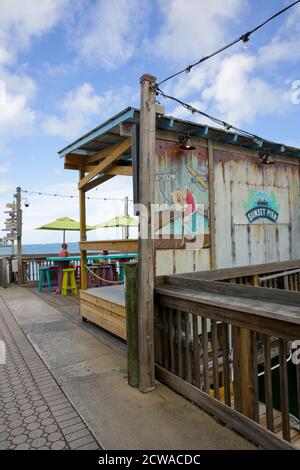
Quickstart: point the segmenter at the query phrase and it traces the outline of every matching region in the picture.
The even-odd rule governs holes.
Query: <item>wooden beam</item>
[[[78,189],[84,189],[85,185],[90,181],[96,176],[101,173],[105,173],[106,170],[113,165],[113,164],[118,158],[120,156],[131,146],[131,140],[132,139],[128,138],[121,142],[111,148],[110,154],[91,171],[85,176],[81,179],[78,185]]]
[[[138,304],[137,289],[136,289],[138,278],[138,263],[126,263],[125,270],[126,285],[125,294],[126,317],[127,333],[127,359],[128,383],[133,387],[138,387],[138,310]]]
[[[79,190],[79,194],[80,216],[80,240],[84,242],[86,239],[86,204],[85,193],[83,190]],[[87,272],[85,266],[87,263],[87,254],[85,249],[81,249],[81,289],[87,289]],[[82,161],[79,172],[79,176],[80,180],[84,177],[85,173],[84,163]]]
[[[154,353],[154,244],[152,238],[151,206],[154,202],[154,187],[155,153],[156,111],[155,104],[156,94],[154,85],[157,78],[151,75],[143,75],[140,80],[141,85],[140,124],[140,146],[139,169],[139,204],[143,205],[148,213],[141,220],[142,229],[139,238],[139,262],[138,295],[139,303],[138,307],[139,313],[138,317],[139,321],[138,327],[139,359],[139,391],[146,392],[153,390],[155,386]]]
[[[83,189],[84,192],[86,192],[102,184],[112,178],[113,178],[114,175],[108,175],[104,174],[86,184],[84,188]]]
[[[94,241],[90,241],[80,242],[80,248],[83,250],[94,250],[98,251],[107,250],[124,252],[129,253],[138,253],[138,240],[129,239],[127,240],[114,240]]]
[[[87,157],[86,159],[86,163],[89,164],[99,162],[99,161],[104,159],[117,149],[119,148],[120,144],[119,142],[115,144],[105,148],[102,150],[98,152],[93,155]],[[127,139],[120,143],[122,143],[128,140],[129,139]],[[123,150],[126,151],[127,149]]]

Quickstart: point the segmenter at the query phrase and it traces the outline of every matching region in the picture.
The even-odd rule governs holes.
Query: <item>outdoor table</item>
[[[113,259],[118,260],[127,260],[134,259],[138,258],[138,253],[115,253],[105,255],[97,255],[87,254],[87,260],[108,260]],[[46,260],[58,263],[59,270],[60,268],[60,263],[68,261],[80,261],[82,257],[78,256],[72,256],[64,257],[56,256],[46,257]],[[124,280],[124,269],[125,269],[124,265],[120,265],[120,279]],[[59,290],[59,281],[58,283],[57,294]]]

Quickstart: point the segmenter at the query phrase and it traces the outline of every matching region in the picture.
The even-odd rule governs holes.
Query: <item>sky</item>
[[[64,170],[57,151],[127,106],[139,106],[139,77],[145,73],[151,73],[159,80],[208,54],[244,33],[277,11],[289,4],[292,0],[150,0],[18,0],[0,0],[0,228],[3,227],[5,203],[11,201],[17,185],[24,190],[77,195],[78,172]],[[167,92],[205,111],[253,133],[274,141],[300,147],[299,119],[300,115],[300,6],[299,4],[252,36],[247,50],[239,43],[227,51],[162,86]],[[68,216],[78,220],[78,200],[69,198],[58,198],[24,194],[29,203],[29,208],[23,207],[23,243],[60,242],[61,233],[34,230],[39,226],[61,216]],[[115,177],[87,195],[94,197],[106,196],[118,199],[114,201],[87,200],[87,223],[96,224],[123,211],[123,196],[132,197],[131,177]],[[173,103],[159,99],[166,106],[166,113],[185,119],[196,120],[186,110]],[[103,228],[89,234],[89,239],[103,238],[107,233]],[[78,241],[77,232],[68,235],[70,241]],[[112,239],[117,233],[110,232]]]

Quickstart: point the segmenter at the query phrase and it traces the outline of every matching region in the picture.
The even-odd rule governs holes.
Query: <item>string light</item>
[[[201,58],[201,59],[194,63],[185,67],[177,72],[167,77],[159,82],[158,86],[183,73],[189,73],[194,67],[223,52],[238,43],[243,42],[244,47],[247,48],[249,44],[250,36],[268,23],[284,13],[288,10],[293,7],[300,2],[300,0],[297,0],[291,4],[276,13],[263,22],[258,25],[251,30],[243,34],[238,38],[234,40],[212,53],[208,55]]]
[[[230,130],[234,131],[240,135],[245,137],[252,138],[255,143],[259,142],[263,142],[263,139],[262,139],[256,135],[235,126],[227,122],[208,114],[181,100],[175,97],[168,95],[157,86],[156,93],[166,99],[171,100],[179,104],[189,111],[194,114],[198,114],[206,118],[223,127],[228,131]]]
[[[79,196],[77,195],[69,195],[58,193],[49,193],[38,191],[21,190],[23,194],[24,193],[28,195],[34,195],[50,197],[69,198],[79,198]],[[124,201],[124,199],[123,198],[103,197],[96,197],[88,196],[87,199],[90,200],[114,201]],[[130,199],[128,200],[131,202],[134,200]]]

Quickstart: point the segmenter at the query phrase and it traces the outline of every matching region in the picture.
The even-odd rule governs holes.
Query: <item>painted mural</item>
[[[208,177],[207,150],[203,148],[197,148],[193,150],[180,149],[180,144],[157,140],[156,145],[156,164],[155,187],[156,204],[158,205],[156,216],[155,237],[159,241],[155,247],[167,249],[171,248],[200,249],[207,245],[209,239],[208,216]]]

